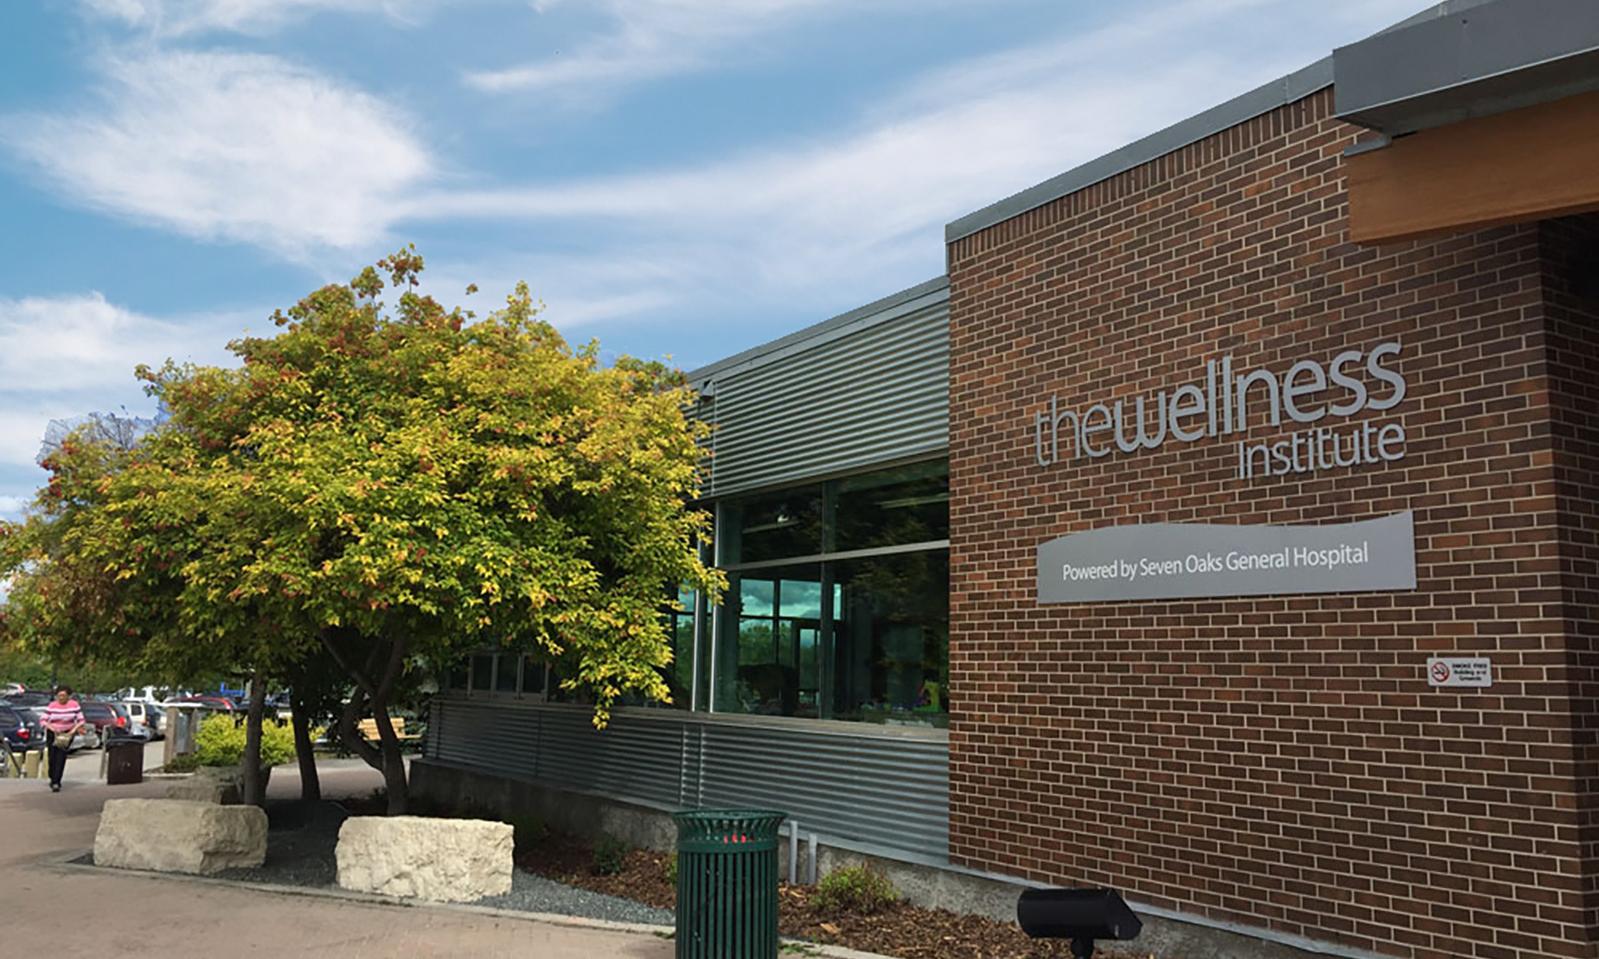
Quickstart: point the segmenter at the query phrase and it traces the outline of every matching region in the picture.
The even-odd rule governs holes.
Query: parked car
[[[0,696],[8,696],[25,692],[26,688],[22,684],[14,683],[5,683],[0,685]]]
[[[126,704],[119,702],[108,703],[121,721],[118,726],[119,736],[144,739],[149,738],[142,729],[135,725],[131,711]]]
[[[93,726],[98,736],[98,741],[95,745],[86,748],[96,748],[107,741],[120,735],[127,735],[128,718],[125,712],[119,714],[115,704],[91,701],[80,704],[88,726]]]
[[[226,697],[211,695],[190,695],[167,700],[165,704],[197,704],[213,710],[230,713],[237,711],[234,702]]]
[[[30,690],[0,697],[0,702],[10,706],[42,707],[48,704],[53,697],[50,693],[42,690]]]
[[[0,700],[0,706],[8,706],[30,722],[38,727],[38,745],[34,748],[45,748],[51,736],[45,728],[45,702],[34,705],[20,705],[14,700]],[[101,744],[101,733],[92,722],[85,722],[82,732],[75,737],[70,747],[75,754],[79,750],[97,750]]]
[[[0,737],[6,741],[14,752],[23,752],[44,747],[44,732],[35,718],[21,709],[0,705]]]
[[[129,728],[132,734],[147,741],[159,739],[161,735],[159,727],[159,707],[140,701],[127,701],[116,705],[126,710],[129,718]]]

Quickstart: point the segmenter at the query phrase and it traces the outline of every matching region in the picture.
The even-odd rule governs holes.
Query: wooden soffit
[[[1425,130],[1398,138],[1385,147],[1355,153],[1345,158],[1351,240],[1363,243],[1375,243],[1599,210],[1599,91]]]

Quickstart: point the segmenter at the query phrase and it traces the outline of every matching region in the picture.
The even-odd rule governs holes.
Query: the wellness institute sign
[[[1407,396],[1407,381],[1398,367],[1402,345],[1392,340],[1369,348],[1347,348],[1326,360],[1301,359],[1280,373],[1268,368],[1238,371],[1230,355],[1208,361],[1195,381],[1148,396],[1097,402],[1080,411],[1062,408],[1056,397],[1031,417],[1033,454],[1040,467],[1050,468],[1064,461],[1156,450],[1170,439],[1186,444],[1247,433],[1265,426],[1308,425],[1284,438],[1236,442],[1237,477],[1244,480],[1384,465],[1404,458],[1406,437],[1402,422],[1364,421],[1340,428],[1338,421],[1373,411],[1381,413],[1397,408]],[[1038,599],[1046,603],[1402,590],[1416,588],[1412,513],[1336,525],[1275,525],[1152,524],[1103,528],[1063,536],[1038,546]]]
[[[1396,590],[1416,587],[1412,513],[1405,512],[1381,518],[1327,526],[1168,524],[1135,525],[1104,528],[1068,535],[1043,543],[1038,550],[1038,601],[1048,603]]]

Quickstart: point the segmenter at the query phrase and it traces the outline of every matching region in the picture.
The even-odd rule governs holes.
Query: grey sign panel
[[[1070,534],[1038,546],[1038,602],[1045,603],[1403,590],[1415,588],[1413,515],[1409,511],[1380,518],[1342,524],[1316,526],[1266,525],[1160,524],[1117,526]]]

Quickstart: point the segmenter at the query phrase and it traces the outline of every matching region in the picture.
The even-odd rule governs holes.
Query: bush
[[[898,901],[900,897],[898,892],[884,875],[866,866],[853,866],[831,872],[819,882],[812,901],[823,910],[835,913],[846,912],[861,915],[871,915]]]
[[[603,835],[596,844],[593,853],[593,872],[597,875],[617,875],[622,871],[624,860],[629,849],[627,844],[613,837]]]
[[[246,740],[246,729],[243,723],[236,724],[231,716],[218,713],[204,719],[196,733],[196,763],[202,766],[232,766],[241,764]],[[262,730],[261,753],[261,766],[268,767],[294,762],[295,752],[292,729],[265,722]]]
[[[678,855],[674,851],[667,860],[665,869],[667,881],[675,887],[677,885],[679,870]]]
[[[508,822],[514,828],[514,847],[516,853],[524,853],[544,842],[549,837],[549,829],[541,818],[531,815],[517,815],[509,818]]]
[[[183,754],[175,757],[164,765],[162,771],[166,773],[192,773],[201,765],[196,754]]]

